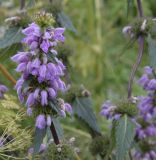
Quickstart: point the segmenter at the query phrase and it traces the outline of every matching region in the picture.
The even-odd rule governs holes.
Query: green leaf
[[[116,159],[119,160],[124,160],[125,157],[127,153],[130,148],[133,141],[134,135],[135,124],[129,119],[127,115],[125,115],[119,119],[118,122],[117,126],[116,127],[116,148],[117,146],[116,150],[117,154],[116,152]]]
[[[70,30],[71,31],[76,33],[77,32],[71,21],[67,15],[66,16],[64,12],[60,12],[59,14],[58,12],[58,20],[62,26],[63,27],[64,27]]]
[[[154,68],[156,68],[156,41],[153,39],[152,38],[150,34],[149,34],[147,39],[148,43],[149,57],[151,66]]]
[[[96,121],[96,118],[94,113],[91,107],[92,105],[91,99],[87,97],[82,97],[84,98],[76,98],[74,102],[73,103],[73,110],[75,115],[82,120],[94,131],[98,133],[100,133],[100,130]]]
[[[61,110],[57,103],[53,102],[55,101],[51,101],[50,100],[49,105],[56,113],[60,115],[61,114]]]
[[[13,28],[9,28],[8,31],[7,29],[2,39],[0,39],[0,49],[2,49],[8,47],[12,45],[20,42],[24,36],[23,35],[21,32],[22,28],[16,27],[11,27]]]
[[[10,46],[3,49],[0,49],[0,61],[3,62],[8,59],[13,55],[17,53],[17,50],[18,52],[21,48],[21,44],[19,43],[15,43],[17,44],[14,44]]]
[[[63,137],[63,130],[61,126],[58,118],[54,118],[53,116],[52,120],[56,130],[57,134],[59,138],[59,139]]]
[[[35,132],[34,142],[33,149],[34,147],[33,157],[38,153],[41,145],[43,141],[43,139],[46,133],[46,128],[44,129],[40,129],[36,127]]]

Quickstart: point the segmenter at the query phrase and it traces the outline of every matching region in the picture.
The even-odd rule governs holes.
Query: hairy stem
[[[5,77],[14,85],[16,84],[16,81],[12,76],[2,64],[0,64],[0,70]]]
[[[139,46],[137,59],[135,64],[133,65],[131,74],[129,79],[128,88],[128,98],[131,98],[132,90],[132,86],[134,79],[134,77],[139,65],[140,65],[141,60],[143,55],[144,45],[144,38],[141,34],[141,36],[139,36],[138,41]]]
[[[142,7],[141,0],[137,0],[137,4],[139,17],[143,17],[143,11]]]
[[[131,97],[132,91],[132,86],[134,79],[135,74],[141,62],[143,54],[144,46],[144,37],[143,35],[139,35],[138,40],[138,44],[139,46],[137,59],[135,64],[133,65],[129,80],[128,87],[128,99],[132,98]],[[141,0],[137,0],[138,14],[141,19],[143,16],[143,11],[142,7]]]
[[[59,140],[55,127],[53,121],[51,123],[50,130],[51,128],[51,132],[53,136],[55,144],[58,145],[60,143]]]

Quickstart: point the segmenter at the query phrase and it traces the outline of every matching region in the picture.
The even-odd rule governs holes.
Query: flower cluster
[[[0,84],[0,99],[3,99],[4,97],[4,92],[5,94],[8,90],[8,89],[5,85]]]
[[[39,112],[36,121],[36,126],[41,129],[47,125],[51,126],[51,118],[50,114],[52,113],[52,107],[49,106],[49,102],[57,100],[58,91],[62,91],[62,92],[66,91],[66,87],[65,83],[60,79],[64,74],[65,67],[61,61],[56,57],[57,53],[56,48],[59,42],[64,42],[65,38],[63,35],[65,28],[51,28],[41,29],[36,23],[32,23],[26,28],[21,32],[26,36],[21,42],[28,48],[27,51],[19,52],[11,58],[14,62],[19,63],[15,71],[22,73],[21,78],[17,82],[15,87],[17,91],[19,99],[22,103],[26,101],[27,111],[28,115],[31,115],[33,110],[35,109]],[[60,110],[60,115],[66,116],[66,111],[70,113],[72,112],[71,106],[67,103],[62,100],[59,106],[58,110]]]
[[[135,158],[135,160],[154,160],[156,157],[156,152],[153,150],[152,150],[147,153],[143,154],[139,152],[136,152],[134,156]]]
[[[144,68],[144,73],[138,82],[147,92],[147,96],[145,96],[139,97],[139,101],[138,106],[139,111],[138,124],[136,130],[136,137],[141,140],[148,139],[150,140],[151,137],[156,136],[156,120],[155,122],[156,116],[156,105],[155,107],[156,101],[155,102],[156,92],[156,79],[154,71],[152,68],[147,66],[147,67]],[[155,159],[156,157],[156,152],[151,150],[147,151],[149,152],[143,153],[137,152],[135,156],[137,160],[146,159],[150,160],[151,159]]]
[[[115,119],[116,120],[120,118],[121,114],[115,113],[115,111],[117,107],[118,106],[113,105],[110,101],[106,101],[106,103],[105,101],[103,105],[102,105],[100,114],[108,119]]]

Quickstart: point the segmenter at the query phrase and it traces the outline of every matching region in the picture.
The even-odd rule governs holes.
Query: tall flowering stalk
[[[43,13],[45,18],[43,26],[34,22],[30,24],[27,28],[23,29],[22,33],[26,36],[22,41],[24,47],[25,45],[25,51],[19,52],[11,58],[15,62],[18,64],[16,71],[21,73],[21,78],[17,82],[15,87],[20,101],[26,104],[27,108],[27,113],[30,117],[34,111],[36,118],[36,127],[43,130],[47,126],[52,126],[52,117],[59,115],[65,117],[67,111],[70,115],[72,111],[70,104],[66,103],[61,99],[57,97],[59,91],[64,92],[66,91],[66,86],[64,82],[61,78],[64,74],[64,71],[66,68],[62,62],[57,58],[57,51],[56,49],[58,44],[65,41],[65,38],[63,34],[66,28],[56,28],[46,25],[46,18],[50,19],[51,15]],[[50,22],[54,21],[47,21],[47,24]]]
[[[152,160],[156,158],[156,152],[154,148],[156,142],[153,138],[155,135],[156,137],[156,106],[155,108],[156,101],[155,96],[156,98],[156,79],[154,70],[150,67],[148,66],[144,68],[144,73],[140,79],[139,79],[138,83],[142,86],[145,91],[147,91],[147,95],[145,96],[139,97],[138,107],[139,111],[139,115],[137,119],[138,123],[136,130],[136,138],[144,142],[141,142],[146,144],[146,146],[142,144],[140,146],[143,151],[136,151],[135,155],[134,155],[137,160],[148,159],[148,160]]]

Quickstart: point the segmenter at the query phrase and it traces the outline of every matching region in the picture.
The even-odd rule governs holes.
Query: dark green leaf
[[[58,119],[59,118],[54,118],[53,116],[52,120],[54,124],[57,134],[59,138],[59,139],[63,137],[63,130]]]
[[[64,27],[70,30],[71,31],[76,33],[77,32],[71,21],[67,15],[66,16],[64,12],[60,12],[59,14],[58,12],[58,20],[62,26],[63,27]]]
[[[117,151],[116,156],[117,160],[124,160],[125,157],[127,153],[130,148],[133,141],[134,135],[135,124],[129,119],[127,115],[125,115],[119,119],[118,122],[117,126],[116,127],[116,153]]]
[[[73,103],[73,110],[75,115],[82,120],[87,124],[88,124],[90,128],[94,131],[98,133],[100,133],[100,130],[97,124],[95,115],[91,107],[92,105],[91,99],[87,97],[83,97],[85,98],[76,98],[74,102]]]
[[[39,151],[41,143],[42,144],[44,136],[45,136],[46,132],[46,128],[44,129],[40,129],[36,127],[35,132],[34,142],[33,149],[34,147],[33,158]]]
[[[1,61],[5,62],[3,61],[7,60],[13,55],[17,53],[17,51],[19,51],[21,47],[21,44],[19,43],[15,43],[17,44],[14,44],[10,46],[3,49],[0,49],[0,61],[3,62]]]
[[[11,27],[13,28],[9,28],[8,31],[7,29],[2,39],[0,39],[0,49],[2,49],[10,46],[14,44],[18,43],[22,40],[23,36],[23,34],[21,32],[22,29],[18,27]]]
[[[151,66],[154,68],[156,68],[156,41],[153,39],[152,38],[150,34],[148,36],[147,42],[148,41],[149,56]]]
[[[50,100],[49,105],[56,113],[60,115],[61,114],[61,110],[59,106],[58,106],[56,102],[55,104],[52,100],[51,102]]]

